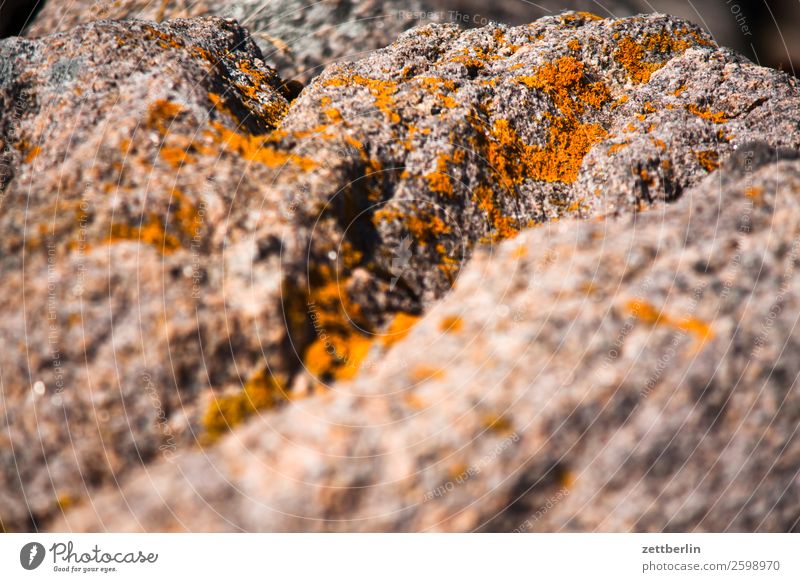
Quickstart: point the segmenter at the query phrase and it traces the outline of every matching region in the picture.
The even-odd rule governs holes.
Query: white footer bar
[[[783,534],[392,534],[7,534],[0,536],[0,580],[112,580],[116,581],[167,580],[167,576],[190,576],[190,580],[250,581],[255,573],[262,580],[313,580],[357,582],[415,582],[432,580],[477,581],[516,580],[714,580],[769,581],[800,580],[800,536]]]

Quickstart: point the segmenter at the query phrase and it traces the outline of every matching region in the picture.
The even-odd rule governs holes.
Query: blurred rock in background
[[[25,30],[25,36],[38,37],[71,29],[79,24],[101,19],[116,20],[132,18],[159,21],[204,16],[216,16],[235,19],[248,30],[263,53],[264,61],[278,70],[282,78],[299,80],[304,83],[319,75],[326,66],[344,58],[356,60],[371,52],[389,45],[404,31],[420,23],[419,15],[427,12],[420,0],[327,0],[315,2],[303,0],[230,0],[219,2],[211,0],[196,0],[189,3],[182,0],[49,0],[38,18]]]
[[[544,16],[568,10],[584,10],[604,16],[620,17],[657,11],[689,19],[707,29],[720,45],[734,48],[755,62],[795,73],[794,63],[800,59],[800,14],[795,0],[614,0],[608,2],[596,0],[505,0],[488,4],[481,0],[372,0],[356,2],[349,0],[326,0],[315,2],[300,0],[230,0],[218,2],[174,0],[18,0],[4,0],[0,10],[0,36],[17,35],[24,29],[26,36],[39,36],[72,28],[80,23],[100,19],[141,18],[155,20],[208,15],[236,18],[253,34],[265,55],[267,62],[274,65],[285,79],[294,77],[306,82],[328,64],[346,56],[357,58],[390,42],[403,30],[427,21],[455,21],[465,27],[481,26],[492,20],[512,25],[524,24]],[[44,6],[41,14],[33,18],[42,2]]]
[[[589,0],[540,0],[536,2],[513,0],[486,5],[482,0],[431,0],[440,10],[453,11],[450,15],[457,18],[466,25],[479,26],[488,18],[515,25],[523,24],[544,16],[566,10],[585,10],[604,16],[622,17],[640,13],[661,12],[688,19],[704,27],[712,34],[719,45],[734,48],[758,64],[779,68],[794,73],[798,70],[791,64],[800,60],[800,12],[796,1],[790,0],[615,0],[608,2]]]

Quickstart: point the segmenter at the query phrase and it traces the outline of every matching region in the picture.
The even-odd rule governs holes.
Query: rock
[[[79,24],[99,19],[144,19],[156,21],[199,16],[216,16],[236,19],[249,30],[263,52],[265,62],[276,68],[284,79],[295,79],[304,83],[320,73],[326,65],[344,59],[358,59],[370,52],[388,45],[403,31],[418,23],[417,16],[422,10],[418,0],[383,2],[372,0],[340,0],[309,3],[296,0],[241,0],[222,2],[171,3],[158,0],[131,0],[99,2],[95,0],[48,0],[42,12],[25,34],[36,37],[71,29]]]
[[[521,0],[487,3],[477,0],[429,0],[427,8],[440,11],[439,20],[454,21],[466,27],[483,26],[491,20],[513,26],[525,24],[539,18],[554,15],[567,10],[592,12],[604,17],[625,17],[645,13],[660,12],[691,21],[703,27],[720,46],[731,48],[764,66],[776,67],[793,74],[798,69],[792,65],[800,59],[800,39],[800,21],[790,5],[772,1],[766,11],[763,4],[746,0],[734,2],[705,2],[701,4],[687,0],[615,0],[611,2],[599,2],[592,0],[539,0],[532,2]]]
[[[4,112],[1,134],[4,174],[0,250],[4,291],[0,304],[0,336],[7,348],[0,356],[4,387],[0,517],[6,529],[30,528],[82,495],[83,491],[161,453],[172,454],[181,442],[193,441],[189,420],[203,414],[199,396],[237,376],[236,366],[252,367],[262,359],[257,335],[243,331],[265,318],[264,306],[251,299],[247,282],[261,286],[267,295],[280,279],[268,271],[240,272],[235,253],[252,207],[233,201],[257,197],[265,172],[226,150],[221,136],[234,135],[237,127],[257,133],[271,130],[288,106],[272,70],[264,68],[257,48],[239,26],[219,19],[198,19],[154,26],[146,23],[94,23],[39,41],[12,39],[0,42],[0,106]],[[276,165],[291,156],[267,149]],[[219,255],[230,240],[230,262],[225,264]],[[226,283],[234,289],[225,297],[221,292]]]
[[[797,151],[781,153],[761,144],[742,148],[730,165],[685,193],[677,203],[635,215],[592,221],[566,221],[526,231],[515,239],[477,253],[452,292],[391,350],[378,370],[336,390],[250,422],[212,448],[149,468],[118,490],[110,488],[53,525],[54,530],[162,531],[166,530],[355,531],[795,531],[800,515],[798,475],[800,404],[794,385],[800,373],[797,326],[800,240],[800,164]]]
[[[569,10],[593,12],[603,17],[621,18],[642,13],[660,12],[687,19],[703,26],[719,45],[731,48],[766,66],[780,67],[789,72],[793,71],[792,62],[797,61],[800,49],[794,39],[800,23],[788,7],[776,3],[765,13],[763,7],[750,2],[697,4],[686,0],[617,0],[600,3],[590,0],[540,0],[535,3],[517,0],[486,4],[478,0],[416,0],[412,2],[329,1],[306,4],[293,0],[229,0],[221,3],[195,2],[190,4],[165,2],[161,0],[47,0],[41,15],[27,27],[27,35],[39,36],[67,30],[81,23],[99,19],[141,18],[159,21],[166,19],[213,15],[238,19],[244,27],[252,31],[269,64],[275,66],[285,79],[296,78],[305,83],[321,72],[324,66],[337,60],[361,58],[367,52],[386,46],[403,31],[415,25],[431,22],[452,22],[466,28],[484,26],[492,22],[516,26]]]
[[[359,374],[379,378],[386,350],[405,336],[421,314],[448,292],[477,245],[494,246],[524,229],[571,216],[625,215],[676,197],[715,169],[693,153],[699,139],[719,163],[748,140],[763,138],[770,147],[798,147],[798,94],[795,82],[778,72],[763,70],[719,48],[695,26],[660,14],[614,21],[571,12],[516,28],[496,25],[465,31],[454,25],[429,25],[403,34],[396,43],[354,63],[333,64],[298,95],[263,62],[258,47],[238,24],[217,18],[178,20],[158,25],[142,21],[96,22],[41,39],[12,39],[0,43],[0,96],[5,114],[0,125],[5,173],[0,267],[7,289],[0,303],[0,338],[19,349],[0,352],[5,390],[0,509],[4,527],[17,530],[44,525],[86,493],[125,479],[135,467],[190,450],[198,443],[212,451],[229,428],[280,405],[289,419],[301,398],[332,391]],[[623,166],[612,150],[630,126],[631,137],[646,143],[648,132],[663,131],[671,148],[668,152],[626,152]],[[643,192],[641,167],[655,157],[660,168],[669,159],[672,174]],[[717,146],[707,136],[731,130]],[[697,65],[711,62],[711,76]]]
[[[721,162],[739,147],[755,139],[765,139],[774,147],[798,147],[800,143],[800,126],[796,115],[798,90],[796,79],[753,64],[723,49],[712,55],[690,48],[685,53],[651,75],[648,69],[634,65],[629,68],[635,78],[648,81],[642,89],[631,92],[630,97],[621,107],[624,111],[610,128],[608,138],[587,155],[575,192],[586,196],[577,200],[584,216],[618,211],[625,206],[632,208],[658,200],[672,200],[678,198],[684,190],[718,167]]]

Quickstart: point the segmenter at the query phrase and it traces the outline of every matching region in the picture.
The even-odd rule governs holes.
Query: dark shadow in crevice
[[[0,0],[0,38],[19,36],[45,4],[45,0]]]

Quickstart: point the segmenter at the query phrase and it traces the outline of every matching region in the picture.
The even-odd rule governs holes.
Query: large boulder
[[[696,26],[661,14],[613,21],[571,12],[514,28],[496,25],[465,31],[454,25],[428,25],[403,34],[395,43],[356,62],[333,64],[298,95],[264,61],[252,38],[235,22],[217,18],[177,20],[161,24],[137,20],[95,22],[40,39],[12,39],[0,42],[2,189],[0,271],[6,284],[0,304],[0,338],[13,349],[0,352],[4,396],[1,406],[0,518],[7,529],[38,528],[87,493],[121,480],[137,466],[217,441],[233,426],[274,407],[286,404],[382,369],[385,351],[407,334],[418,317],[449,291],[477,245],[494,245],[528,228],[571,216],[627,215],[678,197],[756,136],[772,147],[800,145],[798,94],[795,82],[719,48]],[[665,142],[655,150],[620,146],[622,139]],[[644,172],[654,164],[664,179],[652,180]]]
[[[143,470],[120,489],[110,488],[53,525],[54,529],[313,531],[796,531],[799,517],[800,400],[796,387],[800,370],[797,314],[800,309],[800,163],[797,152],[780,152],[758,143],[742,149],[725,169],[688,191],[678,203],[631,216],[542,226],[475,256],[454,290],[390,351],[379,370],[333,392],[250,422],[213,448]]]
[[[661,12],[690,20],[703,26],[720,46],[729,47],[766,66],[778,66],[790,72],[800,55],[797,32],[800,24],[790,5],[771,1],[768,9],[751,2],[716,2],[699,4],[690,0],[617,0],[600,2],[595,0],[506,0],[490,3],[479,0],[454,0],[374,1],[328,0],[313,2],[300,2],[296,0],[224,0],[214,3],[203,0],[188,3],[156,0],[7,0],[2,7],[18,6],[29,12],[35,5],[44,5],[41,15],[30,21],[25,34],[39,36],[70,29],[82,23],[100,19],[141,18],[158,21],[167,19],[214,15],[239,19],[243,26],[252,31],[268,62],[276,66],[284,78],[296,78],[304,82],[321,72],[324,65],[343,59],[356,59],[393,41],[403,30],[428,22],[452,22],[466,28],[477,27],[493,22],[516,26],[566,11],[587,11],[605,17],[621,18],[642,13]],[[26,22],[21,17],[14,28],[19,30]]]
[[[39,15],[25,31],[26,36],[36,37],[68,30],[80,24],[96,20],[144,19],[158,22],[171,19],[204,16],[214,16],[236,19],[248,30],[263,52],[265,62],[276,68],[284,79],[306,82],[320,73],[326,65],[342,59],[358,59],[393,42],[400,33],[419,23],[423,10],[419,0],[408,0],[387,2],[374,0],[328,0],[309,3],[298,0],[241,0],[217,2],[202,0],[188,3],[159,0],[116,0],[112,1],[82,0],[48,0]]]
[[[224,266],[219,254],[228,240],[235,249],[253,204],[233,204],[236,199],[260,200],[261,164],[250,170],[242,156],[226,153],[222,136],[271,131],[289,105],[272,70],[263,67],[258,50],[239,26],[214,18],[157,25],[146,23],[93,23],[41,41],[10,39],[0,43],[0,83],[2,160],[1,269],[3,280],[1,338],[6,348],[0,356],[3,377],[0,518],[7,529],[30,527],[89,488],[162,451],[172,453],[190,429],[188,421],[203,390],[236,377],[236,365],[251,366],[261,360],[258,339],[240,330],[264,315],[263,306],[249,299],[248,282],[264,287],[266,294],[278,279],[272,272],[239,272],[236,262]],[[228,282],[227,302],[242,306],[225,313],[221,288]],[[275,150],[274,166],[292,156]]]

